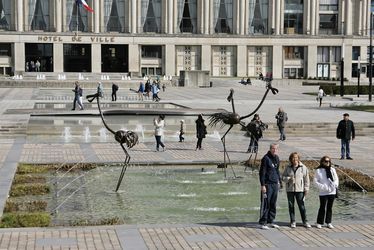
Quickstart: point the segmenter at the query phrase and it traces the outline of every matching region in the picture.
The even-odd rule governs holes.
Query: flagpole
[[[78,24],[79,20],[79,5],[77,0],[76,2],[76,13],[77,11],[76,16],[76,35],[78,35],[79,27],[79,22]]]

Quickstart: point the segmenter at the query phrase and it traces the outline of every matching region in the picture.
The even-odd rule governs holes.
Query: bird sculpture
[[[245,116],[241,116],[235,112],[234,97],[234,90],[230,88],[230,93],[228,97],[227,96],[227,101],[231,102],[232,106],[232,112],[225,111],[223,112],[211,114],[209,117],[209,126],[215,126],[219,123],[223,128],[225,125],[229,125],[228,129],[221,138],[223,144],[224,152],[224,161],[223,166],[225,174],[226,179],[226,167],[227,169],[226,157],[232,169],[231,162],[228,154],[226,149],[225,138],[234,125],[238,124],[247,130],[247,129],[243,120],[255,114],[259,109],[261,107],[270,90],[274,95],[279,92],[278,89],[272,87],[270,80],[266,85],[266,90],[263,96],[261,101],[254,111],[249,114]],[[233,170],[234,178],[235,177],[235,173]]]
[[[99,91],[95,94],[85,96],[87,98],[89,102],[93,102],[96,98],[97,101],[98,109],[103,123],[107,130],[109,130],[114,136],[115,140],[119,143],[123,150],[126,156],[118,181],[115,192],[117,192],[120,186],[129,163],[131,158],[126,149],[124,145],[125,144],[127,148],[131,148],[137,144],[138,142],[138,134],[132,131],[119,130],[115,132],[115,131],[108,126],[104,118],[103,113],[101,110],[100,103],[100,97],[102,97],[102,93],[100,93],[100,89],[97,90]]]

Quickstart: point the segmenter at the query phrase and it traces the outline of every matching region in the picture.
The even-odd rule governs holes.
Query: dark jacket
[[[278,156],[277,155],[273,156],[270,152],[270,151],[262,158],[261,163],[261,165],[259,173],[259,177],[261,185],[262,186],[266,185],[267,184],[276,184],[280,183],[281,185],[281,177],[279,171],[279,165],[280,161]]]
[[[343,139],[350,140],[351,138],[354,139],[355,137],[355,129],[354,124],[351,120],[345,121],[344,119],[339,122],[336,133],[336,137],[339,139]]]
[[[277,126],[280,127],[285,127],[285,124],[288,120],[287,113],[283,112],[278,112],[275,117],[277,120]]]
[[[206,133],[207,135],[206,124],[205,126],[203,118],[202,120],[200,120],[202,119],[197,119],[196,122],[196,137],[199,138],[205,138]]]

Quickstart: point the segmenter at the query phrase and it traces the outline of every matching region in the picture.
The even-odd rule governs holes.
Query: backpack
[[[113,84],[115,85],[113,86],[115,91],[118,91],[119,88],[117,84]]]

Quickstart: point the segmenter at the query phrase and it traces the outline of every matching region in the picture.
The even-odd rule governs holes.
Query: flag
[[[83,5],[84,8],[88,11],[92,13],[94,12],[92,8],[89,6],[85,0],[76,0],[76,2],[77,6],[82,5]]]

